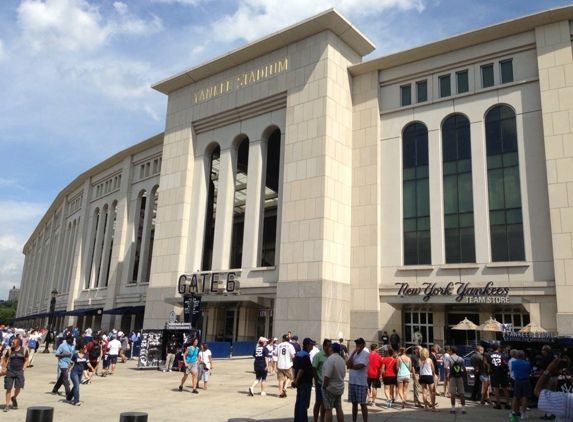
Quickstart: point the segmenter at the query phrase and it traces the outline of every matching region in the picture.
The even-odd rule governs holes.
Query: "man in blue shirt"
[[[513,391],[512,412],[513,415],[518,415],[520,405],[521,403],[521,419],[527,419],[525,413],[529,399],[532,393],[530,378],[531,370],[531,364],[525,360],[525,354],[523,350],[518,350],[516,357],[512,364],[512,370],[515,382]]]
[[[75,348],[74,343],[74,337],[72,334],[68,334],[65,339],[60,345],[56,351],[55,355],[58,359],[58,366],[59,374],[58,379],[52,391],[52,394],[58,394],[58,391],[63,383],[67,397],[70,393],[70,389],[68,373],[68,367]]]
[[[294,422],[308,422],[308,414],[307,412],[310,405],[313,377],[313,368],[309,353],[312,349],[316,342],[306,337],[303,341],[303,346],[301,351],[297,353],[293,365],[295,372],[295,379],[292,383],[293,387],[297,388],[297,394],[294,412]]]

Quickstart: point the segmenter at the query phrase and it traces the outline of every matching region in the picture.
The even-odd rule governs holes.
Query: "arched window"
[[[140,197],[138,201],[137,213],[135,217],[135,247],[133,265],[132,275],[130,283],[137,283],[139,275],[141,253],[145,218],[146,207],[147,199],[147,193],[145,190]]]
[[[158,202],[158,190],[156,187],[152,193],[151,197],[153,201],[150,205],[151,205],[151,209],[150,220],[147,224],[147,233],[145,249],[146,249],[145,256],[144,278],[141,280],[144,282],[149,282],[150,280],[151,265],[154,242],[156,221],[157,210]]]
[[[525,260],[519,168],[516,120],[514,111],[509,106],[496,106],[488,112],[485,119],[487,160],[489,209],[492,261],[496,262]]]
[[[211,155],[211,163],[207,188],[208,192],[207,197],[207,207],[205,221],[205,227],[203,249],[202,270],[205,271],[211,270],[215,228],[217,201],[219,182],[220,160],[220,148],[218,145],[213,151]]]
[[[442,127],[443,180],[445,243],[446,263],[464,263],[475,262],[475,237],[473,207],[472,167],[471,156],[470,122],[464,115],[456,114],[446,119]]]
[[[117,202],[114,202],[111,207],[111,224],[109,238],[106,244],[106,251],[104,251],[104,255],[103,259],[105,259],[104,263],[107,265],[104,268],[105,274],[102,282],[103,286],[108,286],[109,282],[109,278],[111,261],[113,250],[114,239],[116,231],[117,215]]]
[[[91,233],[91,237],[92,241],[90,254],[89,269],[88,275],[86,279],[85,286],[86,289],[89,289],[93,283],[92,284],[92,279],[95,274],[94,261],[97,248],[97,235],[99,226],[100,218],[100,212],[97,207],[93,216],[93,221]]]
[[[265,178],[264,203],[262,219],[261,219],[263,227],[262,233],[261,255],[260,266],[275,266],[275,257],[277,234],[277,215],[279,195],[280,152],[281,133],[278,128],[270,134],[268,141]]]
[[[245,138],[240,144],[237,153],[237,166],[236,168],[233,221],[230,262],[230,268],[241,268],[242,264],[244,224],[244,220],[246,205],[247,181],[249,146],[249,139]]]
[[[428,137],[428,132],[426,126],[420,123],[412,123],[406,127],[403,133],[403,209],[404,265],[412,265],[431,264],[430,212],[429,195]]]

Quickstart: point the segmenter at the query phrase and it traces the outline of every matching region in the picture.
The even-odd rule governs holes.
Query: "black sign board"
[[[188,323],[192,322],[192,326],[195,327],[197,323],[201,301],[201,296],[195,296],[193,299],[193,317],[191,322],[190,313],[192,297],[190,296],[184,296],[184,323]]]
[[[156,368],[161,364],[162,354],[163,334],[163,330],[147,330],[143,329],[141,333],[141,346],[138,364],[138,368]]]

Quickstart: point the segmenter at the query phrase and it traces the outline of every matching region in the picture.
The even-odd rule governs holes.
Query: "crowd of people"
[[[80,384],[90,384],[93,376],[98,375],[105,376],[114,374],[118,360],[125,363],[127,360],[126,351],[131,349],[133,343],[138,340],[138,336],[134,331],[129,337],[120,330],[100,331],[94,335],[90,327],[80,332],[77,327],[67,327],[59,333],[54,344],[55,354],[57,361],[57,379],[51,393],[58,396],[63,385],[65,392],[65,400],[76,406],[80,406]],[[18,397],[25,384],[25,371],[33,366],[34,355],[38,350],[41,344],[48,338],[46,329],[33,328],[29,330],[25,330],[8,327],[0,327],[0,351],[2,358],[0,362],[0,375],[4,376],[4,385],[6,392],[6,405],[2,411],[7,412],[11,409],[18,409]]]

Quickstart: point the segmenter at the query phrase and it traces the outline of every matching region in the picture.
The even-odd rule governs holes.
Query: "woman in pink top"
[[[387,400],[387,407],[390,408],[392,407],[392,403],[395,398],[395,387],[397,383],[396,364],[396,353],[390,346],[387,352],[387,356],[383,358],[381,372],[383,376],[384,389]]]

